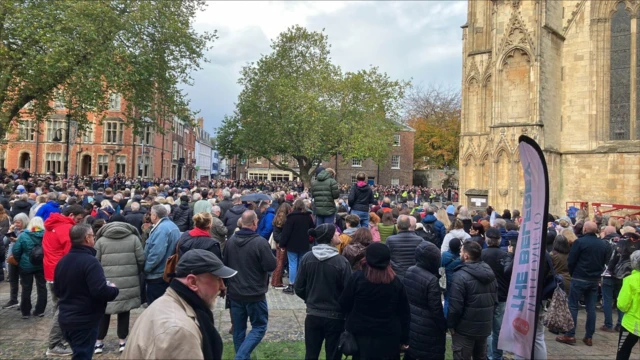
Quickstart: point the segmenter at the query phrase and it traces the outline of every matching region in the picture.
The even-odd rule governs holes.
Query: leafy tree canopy
[[[371,158],[383,164],[387,159],[390,144],[401,120],[402,100],[409,82],[392,80],[375,67],[355,72],[344,72],[331,62],[328,38],[323,32],[311,32],[300,26],[295,26],[282,33],[272,42],[270,54],[264,55],[255,63],[251,63],[243,68],[238,83],[243,86],[234,114],[225,118],[217,133],[218,148],[223,156],[264,157],[275,167],[292,172],[308,185],[310,181],[310,174],[321,160],[327,160],[338,152],[345,158]],[[291,156],[298,164],[291,164],[279,160]]]
[[[205,54],[217,36],[215,32],[197,33],[192,27],[195,14],[204,8],[205,0],[156,1],[144,0],[96,0],[88,1],[66,0],[1,0],[0,5],[0,133],[8,130],[10,124],[28,116],[40,120],[53,112],[53,100],[61,101],[80,125],[86,125],[88,112],[102,114],[108,108],[110,93],[119,93],[126,102],[125,121],[137,131],[145,120],[158,126],[158,118],[173,115],[186,120],[190,118],[189,102],[177,85],[191,82],[190,73],[199,68]]]
[[[416,130],[414,146],[414,168],[418,169],[427,166],[434,166],[440,168],[445,165],[454,166],[458,164],[460,126],[461,97],[460,91],[431,85],[425,88],[419,87],[413,88],[405,99],[405,108],[408,119],[407,124]]]

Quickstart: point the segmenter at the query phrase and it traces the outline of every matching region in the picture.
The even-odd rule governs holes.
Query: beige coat
[[[202,346],[202,337],[194,310],[172,289],[168,288],[163,296],[159,298],[139,316],[131,330],[127,345],[120,359],[203,359]]]

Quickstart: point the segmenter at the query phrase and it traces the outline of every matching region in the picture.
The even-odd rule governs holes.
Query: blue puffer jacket
[[[439,242],[441,245],[446,235],[446,229],[443,223],[436,218],[433,214],[428,214],[421,220],[425,224],[433,224],[434,228],[440,235]]]
[[[151,232],[145,246],[145,258],[144,271],[147,279],[157,279],[163,276],[167,258],[175,253],[176,246],[181,234],[177,226],[167,217],[159,221]]]
[[[269,206],[266,210],[264,215],[260,221],[258,227],[257,231],[259,235],[268,240],[273,232],[273,220],[275,216],[275,209]]]
[[[37,218],[38,217],[42,217],[43,221],[46,221],[52,213],[60,213],[60,207],[57,201],[53,200],[51,200],[46,203],[40,207],[36,213]]]
[[[460,254],[456,254],[449,250],[442,254],[441,263],[441,267],[444,267],[446,276],[447,289],[450,289],[453,278],[454,271],[457,266],[461,264]]]

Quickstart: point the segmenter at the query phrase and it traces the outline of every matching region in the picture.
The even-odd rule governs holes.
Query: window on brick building
[[[351,184],[353,184],[357,183],[357,177],[356,175],[352,175],[351,178]]]
[[[124,123],[116,121],[109,121],[104,123],[104,142],[110,144],[123,144],[124,128]]]
[[[183,148],[182,144],[178,144],[178,159],[183,158],[184,158]]]
[[[125,174],[126,176],[126,156],[116,156],[116,173],[119,174]]]
[[[392,155],[391,164],[391,168],[394,169],[400,169],[400,155]]]
[[[391,181],[391,186],[399,186],[400,183],[398,178],[392,178]]]
[[[54,171],[59,174],[62,170],[62,154],[60,153],[46,153],[45,158],[45,169],[47,173]]]
[[[257,159],[256,157],[255,164],[262,164],[262,159],[263,158],[259,157]]]
[[[98,173],[99,175],[103,174],[108,171],[108,164],[109,162],[108,155],[98,155],[97,157]]]
[[[85,128],[82,132],[82,142],[85,143],[92,143],[93,141],[93,129],[94,125],[93,124],[89,124],[86,129]]]
[[[112,111],[120,111],[121,109],[121,95],[118,93],[112,93],[110,94],[109,105],[109,110]]]
[[[151,177],[151,161],[149,156],[144,156],[144,158],[139,156],[138,157],[138,176],[144,178]]]
[[[362,160],[360,159],[352,158],[352,167],[362,167]]]
[[[48,120],[47,123],[47,129],[46,131],[47,141],[53,141],[54,137],[56,136],[56,132],[61,129],[66,129],[66,126],[63,121],[52,120]]]
[[[398,134],[394,134],[394,139],[393,146],[400,146],[400,135]]]
[[[178,146],[177,141],[173,141],[172,154],[172,158],[173,160],[177,160],[178,158]]]
[[[153,141],[153,137],[152,126],[148,125],[146,126],[145,126],[142,132],[142,134],[139,138],[139,142],[144,144],[147,145],[152,145]]]
[[[19,123],[19,135],[18,140],[21,141],[35,141],[35,130],[36,122],[33,120],[24,120]]]
[[[64,101],[63,92],[60,90],[55,90],[54,95],[54,109],[59,110],[65,109],[65,105]]]

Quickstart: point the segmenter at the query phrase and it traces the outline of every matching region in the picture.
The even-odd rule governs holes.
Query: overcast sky
[[[204,64],[203,69],[193,74],[195,85],[187,88],[193,109],[198,109],[205,120],[205,129],[213,135],[213,129],[219,126],[225,114],[231,114],[241,88],[237,83],[241,67],[260,58],[261,54],[269,54],[271,40],[291,26],[297,24],[313,31],[325,30],[331,45],[332,60],[345,71],[354,71],[375,65],[395,79],[412,80],[412,84],[426,84],[431,83],[459,87],[461,78],[462,34],[461,26],[466,22],[466,1],[413,1],[403,2],[359,1],[355,2],[329,1],[320,2],[266,1],[245,2],[241,1],[210,1],[206,10],[197,17],[195,27],[198,31],[217,29],[219,37],[207,56],[211,62]]]

